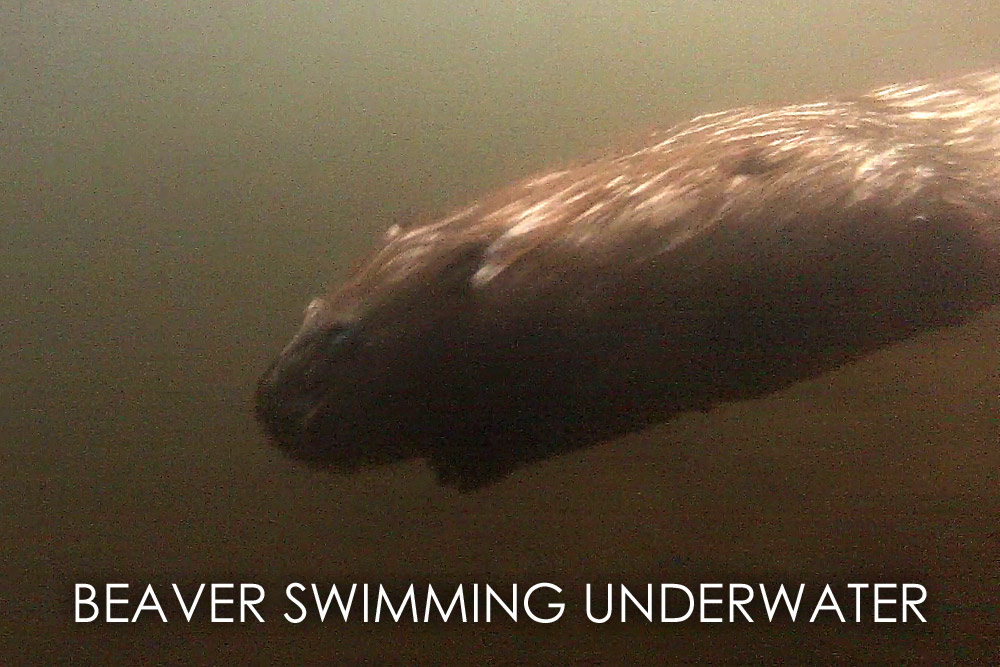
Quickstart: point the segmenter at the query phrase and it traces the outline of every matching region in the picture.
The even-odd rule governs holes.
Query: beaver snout
[[[299,331],[286,346],[261,377],[255,395],[257,416],[272,436],[281,443],[295,441],[308,431],[312,418],[320,406],[334,376],[331,371],[344,350],[351,345],[353,327],[343,323],[326,321],[326,303],[318,297],[312,301],[306,309],[304,319]]]

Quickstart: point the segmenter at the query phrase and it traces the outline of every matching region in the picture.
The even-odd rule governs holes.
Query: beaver
[[[651,136],[640,149],[536,176],[427,225],[390,229],[383,245],[348,282],[309,303],[301,328],[263,375],[256,390],[256,413],[274,442],[294,457],[339,470],[417,457],[427,458],[441,483],[467,489],[496,481],[524,463],[611,438],[686,411],[763,395],[930,328],[959,323],[997,301],[1000,270],[1000,70],[887,87],[859,97],[769,109],[745,108],[705,115]]]

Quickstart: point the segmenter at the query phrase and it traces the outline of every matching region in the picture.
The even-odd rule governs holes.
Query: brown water
[[[439,487],[419,461],[345,477],[315,473],[269,450],[251,415],[249,398],[255,378],[295,327],[308,297],[343,274],[389,224],[436,213],[540,167],[601,149],[651,125],[749,102],[802,101],[891,81],[990,65],[1000,33],[1000,10],[981,3],[838,3],[838,7],[775,2],[545,4],[543,9],[515,2],[463,6],[431,1],[376,8],[353,4],[258,2],[190,8],[40,2],[0,11],[0,150],[3,373],[0,588],[0,661],[287,660],[322,658],[483,662],[648,659],[990,658],[1000,645],[1000,430],[1000,310],[960,328],[932,332],[762,400],[724,406],[519,471],[501,484],[465,496]],[[277,611],[262,625],[185,624],[174,607],[166,626],[147,613],[140,625],[73,624],[73,583],[256,581],[279,603],[287,582],[535,582],[549,580],[576,594],[586,582],[781,582],[916,581],[929,587],[927,625],[788,623],[741,625],[586,624],[578,608],[557,624],[285,624]]]

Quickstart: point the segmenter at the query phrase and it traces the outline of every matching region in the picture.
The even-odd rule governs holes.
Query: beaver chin
[[[343,472],[410,458],[427,458],[441,483],[468,489],[495,481],[525,463],[590,445],[690,410],[769,393],[927,329],[961,322],[998,300],[1000,278],[1000,73],[983,73],[941,82],[889,87],[854,100],[761,110],[745,109],[705,116],[658,135],[636,152],[536,177],[432,224],[389,232],[385,244],[350,281],[309,305],[301,329],[261,378],[256,394],[257,416],[273,440],[292,457]]]

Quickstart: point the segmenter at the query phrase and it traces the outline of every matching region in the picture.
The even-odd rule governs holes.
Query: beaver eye
[[[336,326],[326,331],[320,344],[320,348],[323,353],[329,355],[342,354],[351,343],[353,338],[351,334],[353,328],[346,326]]]

